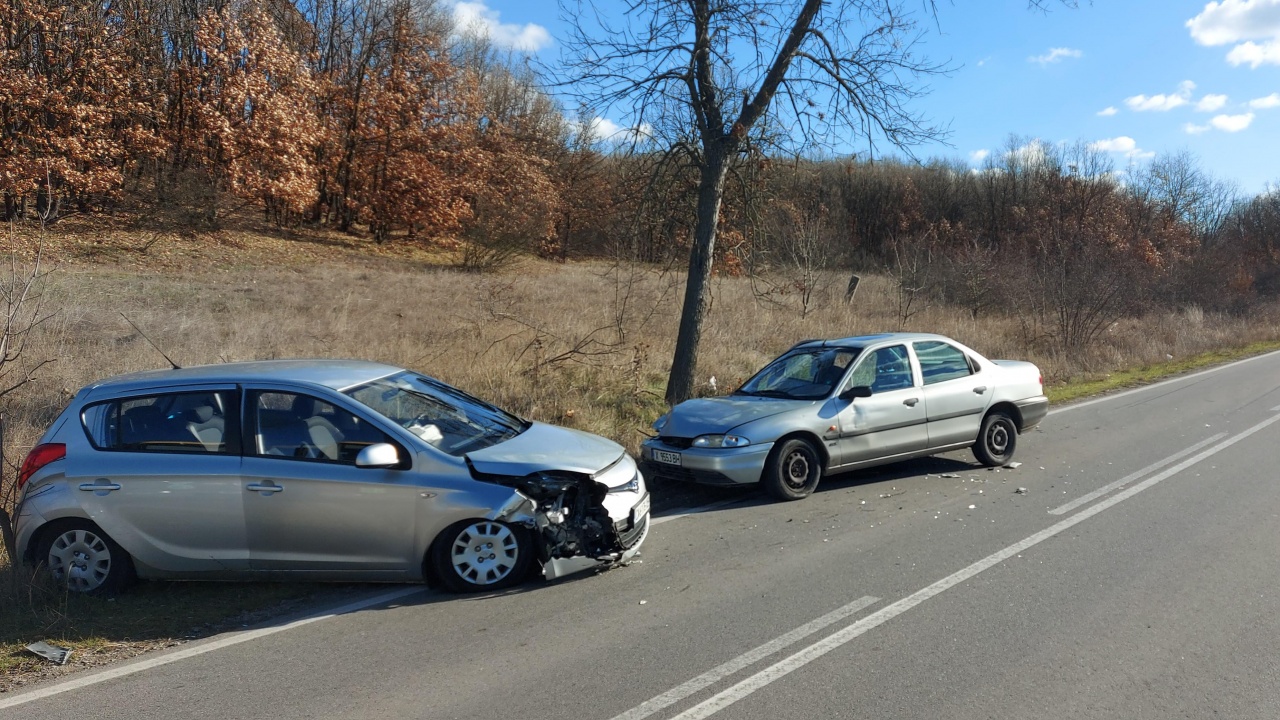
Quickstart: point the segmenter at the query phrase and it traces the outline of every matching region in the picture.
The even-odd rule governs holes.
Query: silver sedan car
[[[795,500],[811,494],[822,476],[971,446],[978,460],[988,466],[1004,465],[1012,459],[1018,435],[1038,424],[1049,409],[1039,370],[1032,363],[989,359],[945,336],[915,333],[896,333],[800,342],[764,368],[729,396],[691,400],[680,404],[653,424],[659,435],[643,442],[643,459],[657,478],[720,485],[761,484],[778,499]]]
[[[438,581],[454,591],[491,590],[517,583],[538,563],[547,577],[631,559],[638,551],[649,529],[649,495],[635,463],[619,444],[591,434],[523,420],[437,380],[401,368],[360,361],[298,360],[226,364],[133,374],[102,381],[81,389],[21,466],[15,525],[19,558],[46,569],[75,592],[116,592],[132,578]]]

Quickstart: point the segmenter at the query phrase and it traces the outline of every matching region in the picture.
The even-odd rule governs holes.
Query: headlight
[[[711,448],[735,448],[749,445],[750,441],[744,437],[733,435],[703,435],[694,439],[692,443],[692,447]]]
[[[660,432],[667,423],[671,414],[667,413],[660,416],[653,422],[651,426],[653,430]]]

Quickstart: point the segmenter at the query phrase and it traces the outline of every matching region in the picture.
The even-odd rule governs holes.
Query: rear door
[[[243,506],[239,485],[240,465],[238,419],[239,394],[233,386],[206,386],[149,392],[93,403],[81,413],[87,445],[81,452],[68,452],[66,463],[67,476],[88,516],[142,564],[169,573],[216,575],[248,569],[248,555]]]
[[[927,409],[929,445],[934,448],[958,443],[973,443],[977,438],[984,412],[995,390],[988,386],[981,373],[974,373],[974,365],[963,351],[951,344],[941,341],[918,341],[913,343],[913,349],[920,365],[923,384],[924,403]]]
[[[862,353],[852,372],[841,386],[841,390],[859,386],[870,387],[872,396],[848,401],[835,400],[842,405],[838,414],[840,466],[922,450],[927,446],[926,414],[921,392],[905,345],[893,345]]]
[[[404,469],[358,468],[354,463],[360,448],[386,441],[396,445],[402,459],[410,459],[405,447],[366,419],[341,406],[335,399],[292,390],[261,388],[246,392],[246,437],[241,490],[249,540],[251,568],[261,571],[325,575],[348,575],[376,579],[395,579],[417,571],[423,559],[416,556],[416,517],[425,489],[416,485],[407,461]]]

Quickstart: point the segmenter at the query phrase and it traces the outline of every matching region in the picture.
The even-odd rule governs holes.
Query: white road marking
[[[1226,436],[1225,431],[1212,436],[1200,442],[1109,484],[1095,490],[1048,512],[1054,515],[1062,515],[1112,491],[1139,479],[1208,445]]]
[[[651,520],[651,526],[697,514],[703,513],[743,501],[748,497],[740,497],[721,501],[693,508],[681,509],[674,514],[653,518]]]
[[[1280,415],[1275,415],[1228,439],[1168,469],[1016,543],[894,603],[889,605],[745,679],[684,712],[674,716],[672,720],[700,720],[710,716],[892,619],[925,601],[1030,548],[1118,504],[1279,421]]]
[[[1112,394],[1104,395],[1100,397],[1050,409],[1048,414],[1051,415],[1077,409],[1143,392],[1169,384],[1188,380],[1210,374],[1239,365],[1278,355],[1280,351],[1272,351],[1264,354],[1228,363],[1186,375],[1182,375],[1154,383]]]
[[[875,597],[865,596],[818,618],[727,662],[620,715],[612,720],[641,720],[789,646],[820,630],[853,614],[878,601]]]
[[[284,625],[240,632],[211,641],[194,645],[169,653],[114,667],[106,670],[9,697],[0,699],[0,709],[8,708],[165,665],[234,645],[243,643],[319,621],[385,603],[423,591],[423,587],[415,586],[400,589],[331,609]]]

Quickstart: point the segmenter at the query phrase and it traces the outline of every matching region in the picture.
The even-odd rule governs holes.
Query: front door
[[[412,482],[412,474],[405,469],[357,468],[353,461],[361,448],[383,441],[397,444],[403,460],[408,452],[378,428],[328,400],[294,392],[262,390],[247,393],[247,439],[242,474],[242,495],[249,539],[251,569],[263,571],[362,576],[369,579],[396,579],[418,569],[423,559],[415,556],[416,517],[422,489]]]
[[[835,400],[843,405],[838,414],[840,465],[848,465],[921,450],[927,446],[926,411],[905,345],[894,345],[863,354],[841,389],[860,386],[869,387],[873,395],[848,401]]]

